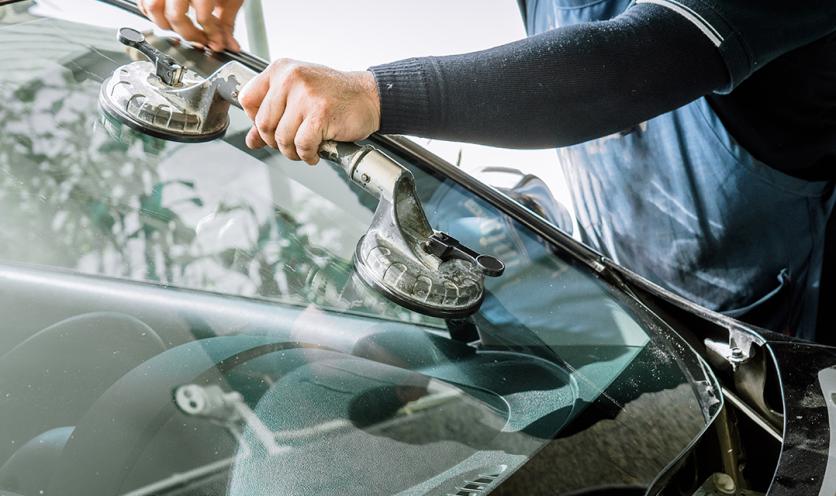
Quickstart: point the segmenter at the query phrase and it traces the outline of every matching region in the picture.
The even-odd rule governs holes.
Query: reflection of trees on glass
[[[0,118],[4,131],[0,136],[0,207],[5,213],[0,231],[0,257],[4,259],[67,267],[95,273],[302,303],[315,301],[328,307],[370,309],[398,318],[412,320],[410,313],[370,300],[367,293],[353,302],[339,301],[343,292],[332,285],[323,291],[322,277],[330,277],[333,282],[348,283],[351,264],[312,244],[307,233],[337,228],[329,224],[301,223],[273,205],[272,214],[258,213],[251,202],[244,200],[205,206],[194,177],[162,177],[160,165],[183,145],[153,139],[101,119],[96,106],[101,78],[87,70],[83,76],[57,65],[25,83],[12,85],[0,79]],[[244,233],[212,243],[203,243],[194,221],[196,211],[200,217],[244,225]]]
[[[256,213],[252,206],[247,204],[231,205],[222,204],[215,210],[217,214],[232,212],[245,212],[257,226],[253,238],[246,241],[248,248],[227,248],[220,253],[219,259],[224,266],[245,275],[257,283],[257,294],[266,296],[281,294],[293,294],[306,287],[306,280],[309,273],[325,264],[334,257],[325,251],[311,245],[306,235],[300,233],[300,224],[288,214],[278,209],[274,209],[274,215],[260,222]]]
[[[216,257],[225,268],[242,274],[257,285],[256,295],[268,297],[282,295],[284,299],[298,299],[299,303],[314,302],[324,307],[341,310],[350,310],[400,320],[416,322],[432,325],[433,319],[421,316],[392,304],[366,286],[355,276],[352,263],[337,257],[328,251],[312,244],[305,230],[310,225],[304,225],[282,210],[274,207],[273,214],[260,222],[252,205],[244,204],[234,205],[220,205],[215,211],[216,216],[226,213],[246,213],[249,222],[257,226],[252,237],[247,240],[247,248],[226,248]]]
[[[24,4],[13,4],[5,6],[3,9],[0,9],[0,23],[10,22],[16,19],[16,18],[25,16],[28,6]]]
[[[81,265],[101,273],[171,282],[190,260],[176,260],[174,247],[188,245],[194,235],[171,208],[162,206],[162,192],[169,184],[161,181],[152,162],[167,150],[156,142],[137,137],[119,142],[108,138],[97,123],[95,108],[98,90],[97,81],[88,80],[77,82],[70,71],[54,70],[31,82],[10,90],[4,87],[0,116],[5,131],[0,137],[0,198],[7,212],[17,212],[5,218],[13,224],[0,231],[0,241],[5,258],[74,267]],[[131,240],[141,240],[143,257],[140,262],[130,256]],[[194,189],[193,185],[180,181],[180,186]]]

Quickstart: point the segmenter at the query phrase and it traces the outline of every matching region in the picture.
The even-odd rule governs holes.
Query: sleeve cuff
[[[417,58],[413,58],[387,64],[370,67],[368,70],[374,75],[380,97],[381,120],[379,132],[383,134],[419,134],[426,133],[429,129],[429,124],[432,120],[430,90],[426,67],[427,61]]]

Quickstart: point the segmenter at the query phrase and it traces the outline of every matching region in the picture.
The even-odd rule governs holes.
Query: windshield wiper
[[[123,496],[149,496],[169,493],[172,491],[190,487],[204,483],[214,477],[227,473],[234,465],[237,457],[233,456],[220,460],[216,461],[182,473],[176,473],[157,482],[144,486],[123,494]]]

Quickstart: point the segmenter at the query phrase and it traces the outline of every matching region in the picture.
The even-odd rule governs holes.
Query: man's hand
[[[235,18],[242,5],[244,0],[138,0],[138,6],[141,12],[148,17],[158,26],[163,29],[175,31],[188,41],[202,45],[214,51],[222,51],[226,49],[236,52],[240,50],[240,46],[233,36]],[[190,8],[194,9],[196,19],[200,26],[196,26],[187,15]]]
[[[274,62],[262,73],[249,82],[240,92],[239,101],[254,125],[246,137],[247,147],[258,148],[267,145],[278,149],[290,160],[303,160],[312,166],[319,161],[318,151],[320,145],[324,140],[354,141],[366,138],[380,128],[380,101],[374,76],[368,71],[342,72],[327,67],[285,59],[281,59]]]

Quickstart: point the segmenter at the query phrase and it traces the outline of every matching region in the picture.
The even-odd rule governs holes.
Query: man
[[[725,0],[521,0],[529,39],[466,55],[409,59],[352,73],[289,60],[278,60],[242,90],[240,100],[254,125],[247,137],[249,147],[277,147],[286,157],[316,164],[318,145],[324,140],[357,141],[374,132],[407,134],[518,148],[560,147],[558,155],[571,189],[584,241],[619,263],[699,304],[771,329],[814,339],[825,225],[833,207],[836,172],[836,2],[808,0],[802,2]],[[231,30],[242,0],[140,0],[140,7],[153,21],[213,50],[238,49]],[[190,5],[195,11],[200,28],[186,16]]]

